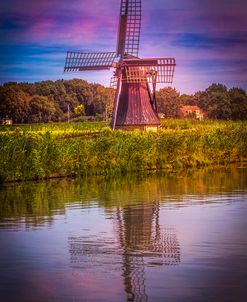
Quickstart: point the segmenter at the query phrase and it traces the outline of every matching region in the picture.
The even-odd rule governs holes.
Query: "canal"
[[[218,168],[172,173],[154,173],[129,175],[118,178],[92,177],[77,179],[63,179],[44,182],[30,182],[18,184],[6,184],[0,186],[0,301],[43,301],[113,301],[148,301],[191,302],[218,301],[231,302],[246,301],[247,291],[247,168],[235,166],[226,168]]]

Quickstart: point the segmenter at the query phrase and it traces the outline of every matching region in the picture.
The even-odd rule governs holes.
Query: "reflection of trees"
[[[213,202],[212,198],[210,202],[208,197],[214,197],[231,194],[230,192],[237,189],[242,190],[246,189],[247,177],[246,169],[222,168],[214,169],[206,169],[176,174],[130,175],[116,178],[94,177],[76,180],[67,179],[42,182],[33,182],[18,184],[11,184],[0,186],[0,223],[3,219],[7,228],[6,219],[10,221],[9,227],[18,228],[19,223],[26,227],[34,227],[52,223],[54,214],[64,214],[66,206],[76,202],[81,204],[81,207],[89,206],[92,200],[102,207],[108,215],[113,215],[116,206],[125,207],[128,202],[132,202],[133,197],[146,202],[157,200],[164,202],[169,201],[170,205],[179,206],[185,206],[188,200],[198,204]]]
[[[37,183],[33,182],[20,184],[12,184],[4,186],[0,189],[0,222],[4,220],[4,227],[9,229],[12,228],[19,228],[22,224],[25,228],[34,227],[38,227],[44,225],[51,225],[53,221],[53,217],[54,213],[64,214],[64,204],[69,194],[73,194],[74,189],[68,194],[66,191],[68,187],[68,181],[52,181],[50,182],[41,182]]]

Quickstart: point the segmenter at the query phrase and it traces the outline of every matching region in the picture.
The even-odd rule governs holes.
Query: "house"
[[[180,117],[187,118],[185,117],[192,118],[196,118],[200,120],[202,120],[205,116],[205,115],[201,109],[200,107],[196,106],[188,105],[184,105],[186,106],[181,106],[179,109],[179,113]]]
[[[11,118],[5,117],[7,118],[1,118],[0,120],[0,124],[5,125],[12,125],[13,124],[13,120]]]

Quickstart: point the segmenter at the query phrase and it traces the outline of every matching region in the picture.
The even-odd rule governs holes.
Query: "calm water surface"
[[[218,301],[247,301],[247,168],[232,167],[225,169],[204,170],[184,173],[127,176],[120,179],[90,178],[78,180],[58,180],[46,182],[5,185],[0,188],[0,301],[108,301],[179,301],[183,302]]]

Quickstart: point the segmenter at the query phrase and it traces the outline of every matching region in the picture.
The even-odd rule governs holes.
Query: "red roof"
[[[181,106],[181,109],[184,110],[192,110],[190,111],[202,110],[197,106],[188,105],[184,106]]]

